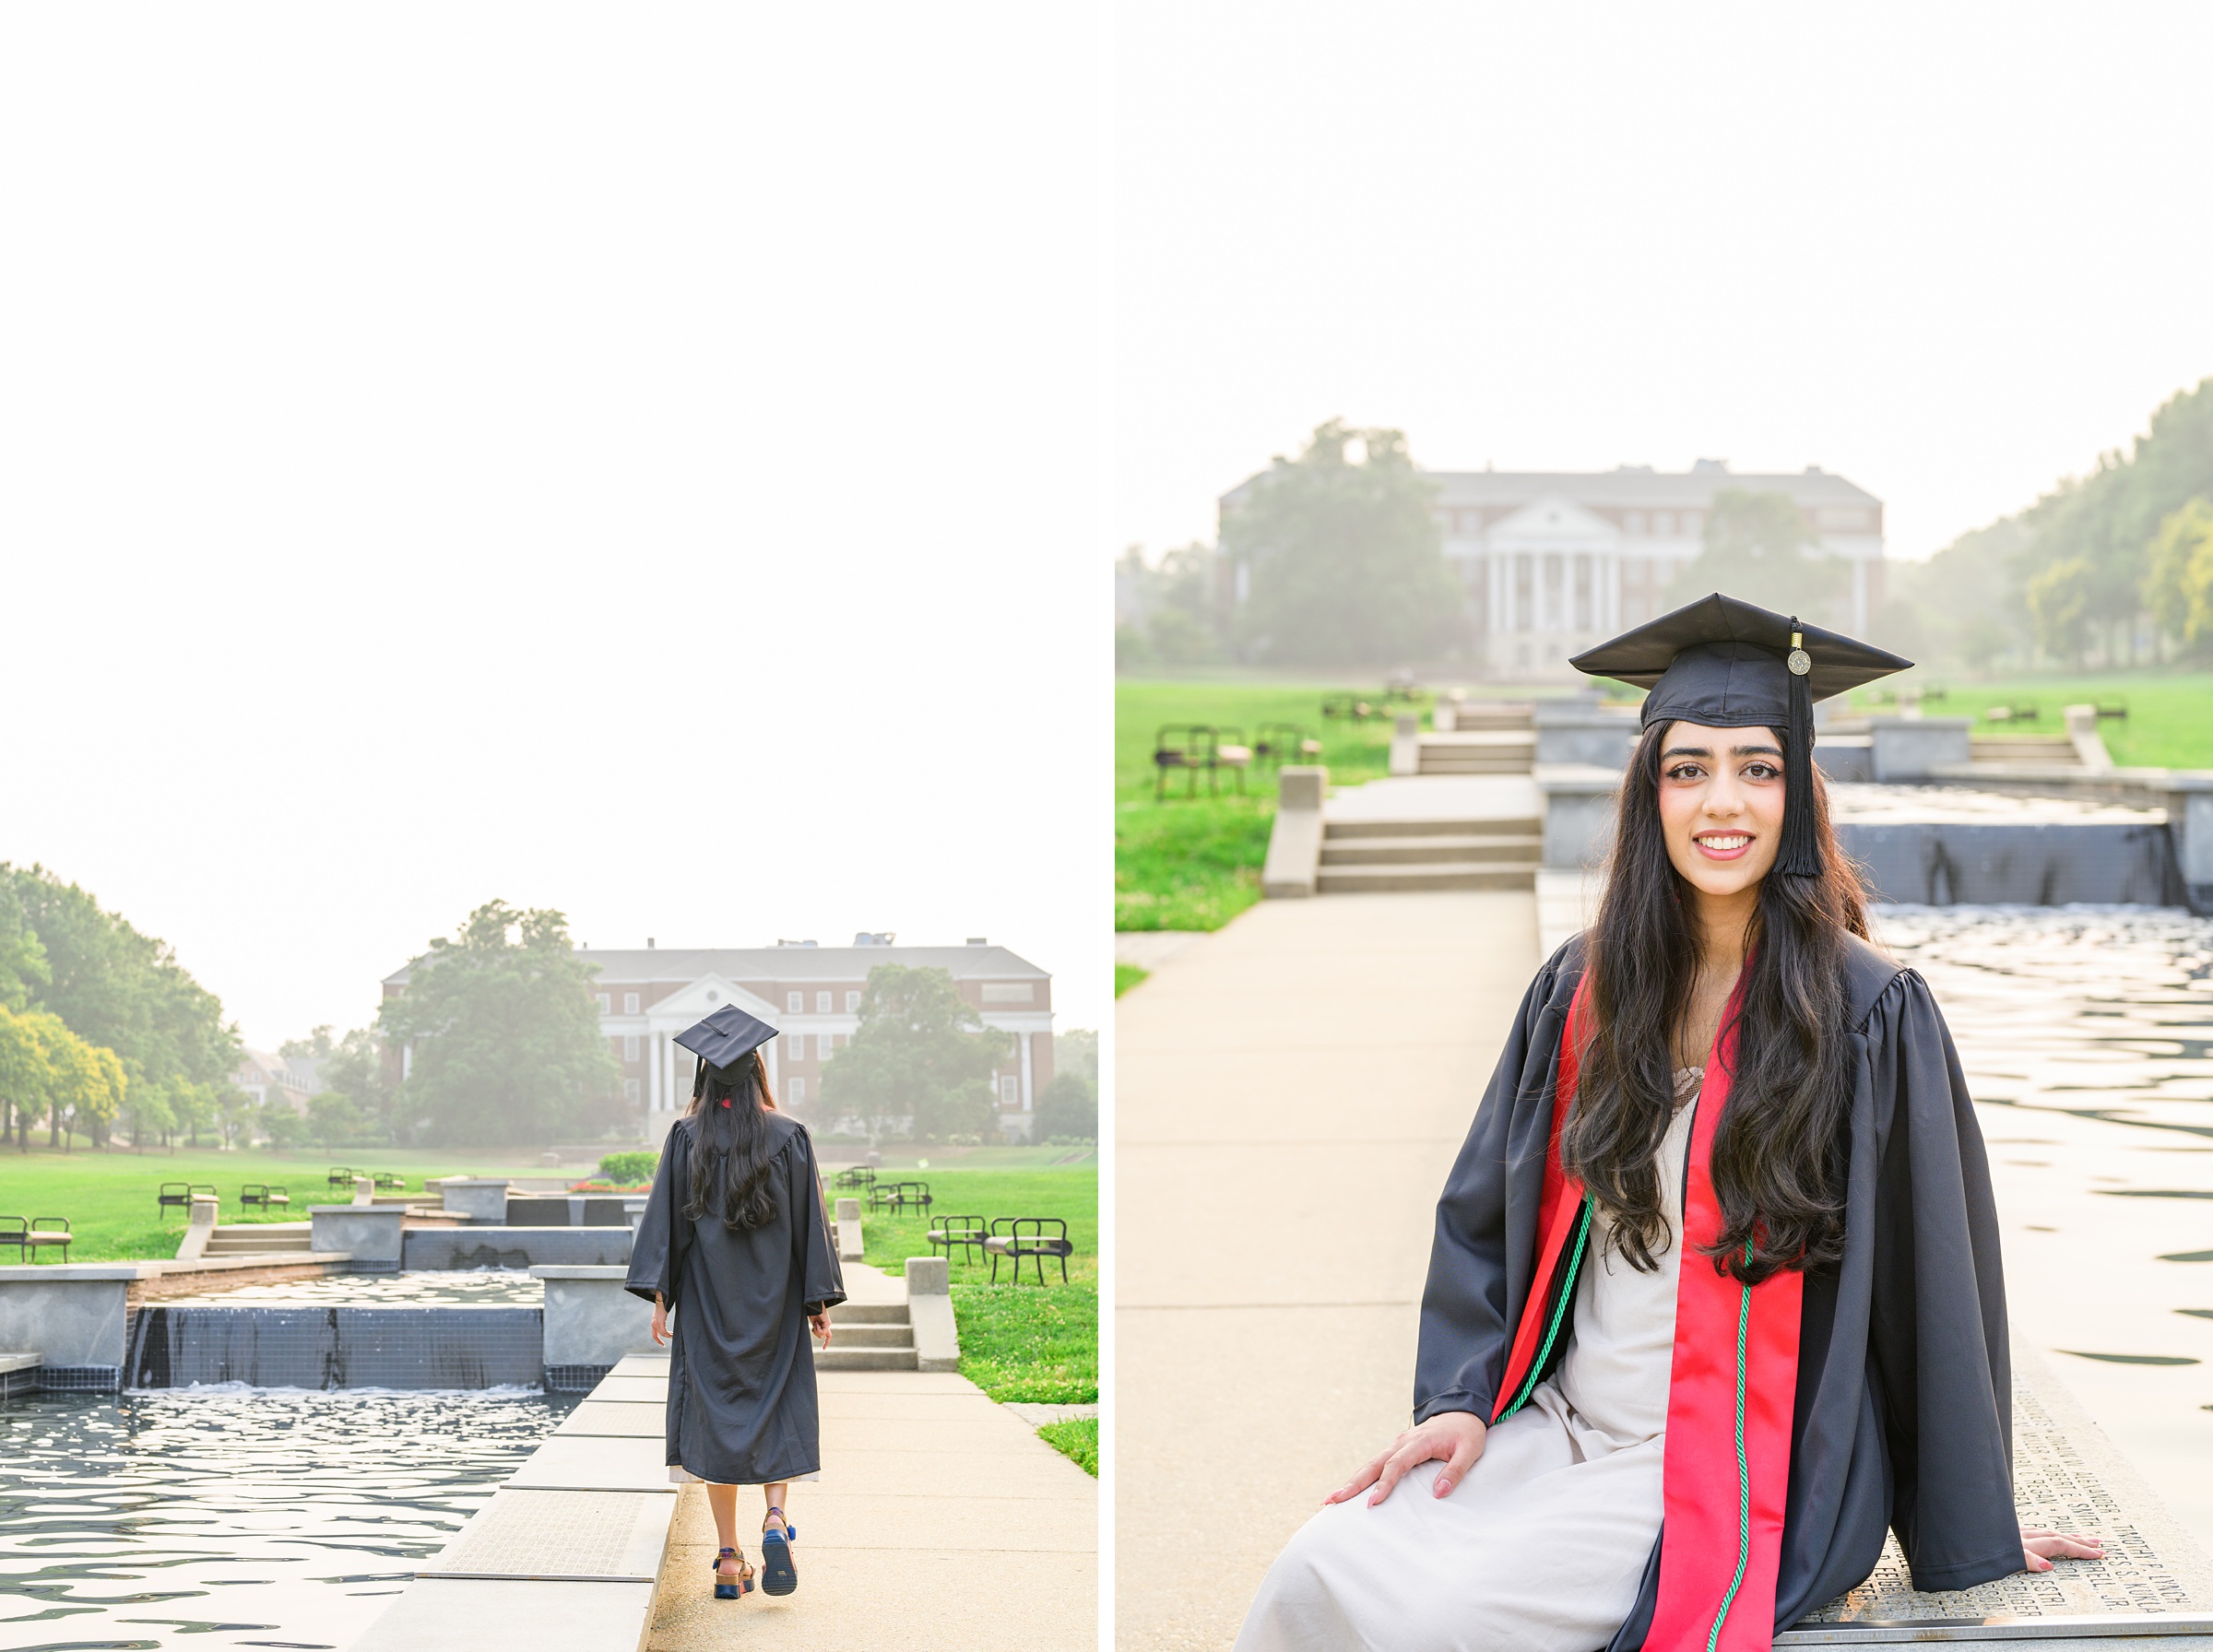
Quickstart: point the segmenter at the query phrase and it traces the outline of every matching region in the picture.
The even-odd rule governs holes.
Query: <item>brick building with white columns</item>
[[[1700,460],[1687,472],[1671,473],[1634,465],[1595,473],[1423,472],[1438,489],[1433,507],[1442,531],[1444,554],[1462,583],[1469,627],[1481,645],[1485,676],[1513,682],[1574,678],[1570,656],[1665,611],[1664,592],[1675,573],[1701,552],[1707,513],[1723,490],[1782,493],[1799,506],[1820,549],[1851,564],[1849,608],[1834,617],[1840,627],[1860,636],[1883,599],[1883,502],[1851,481],[1812,466],[1798,473],[1736,474],[1721,460]],[[1226,518],[1267,478],[1264,472],[1221,497],[1220,511]],[[1235,576],[1231,589],[1241,597],[1246,581]]]

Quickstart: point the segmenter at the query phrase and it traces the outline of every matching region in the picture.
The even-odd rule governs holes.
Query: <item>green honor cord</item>
[[[1707,1652],[1715,1652],[1726,1616],[1744,1582],[1749,1559],[1749,1480],[1745,1429],[1746,1397],[1746,1351],[1751,1284],[1742,1285],[1736,1349],[1734,1435],[1739,1490],[1738,1558],[1735,1574],[1712,1624],[1707,1644]],[[1752,1257],[1752,1244],[1747,1242],[1744,1257],[1748,1266]]]
[[[1582,1201],[1580,1221],[1567,1272],[1544,1337],[1515,1400],[1495,1422],[1502,1422],[1524,1407],[1538,1381],[1573,1298],[1578,1273],[1586,1245],[1592,1219],[1592,1203],[1587,1195]]]

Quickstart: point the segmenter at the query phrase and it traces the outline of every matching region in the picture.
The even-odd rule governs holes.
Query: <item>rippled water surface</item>
[[[451,1393],[221,1389],[47,1396],[0,1403],[0,1647],[15,1652],[102,1648],[346,1647],[400,1589],[420,1558],[435,1552],[564,1416],[573,1399],[530,1392]]]
[[[259,1304],[293,1304],[373,1306],[425,1306],[444,1304],[482,1306],[540,1306],[543,1301],[542,1282],[524,1269],[424,1270],[387,1275],[342,1275],[249,1286],[201,1295],[162,1299],[165,1305],[250,1306]]]
[[[2013,907],[1877,908],[1876,938],[1927,978],[1954,1035],[1988,1148],[2004,1236],[2008,1302],[2018,1334],[2038,1349],[2172,1507],[2213,1548],[2213,922],[2178,910],[2133,907]]]

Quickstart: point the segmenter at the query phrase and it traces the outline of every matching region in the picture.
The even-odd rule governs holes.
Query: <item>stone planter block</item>
[[[905,1261],[908,1314],[918,1369],[927,1372],[957,1372],[959,1365],[959,1345],[956,1321],[950,1297],[950,1259],[944,1257],[909,1257]]]
[[[447,1212],[467,1217],[473,1222],[502,1224],[505,1221],[509,1180],[504,1178],[450,1177],[442,1182],[443,1208]]]
[[[528,1270],[544,1283],[544,1363],[549,1366],[612,1366],[629,1353],[658,1352],[650,1337],[652,1304],[623,1289],[628,1271],[624,1266],[534,1266]]]
[[[396,1272],[401,1267],[405,1207],[356,1204],[349,1205],[321,1205],[309,1207],[312,1251],[342,1251],[351,1254],[353,1272]]]
[[[1971,720],[1964,717],[1923,717],[1883,716],[1871,719],[1872,762],[1874,780],[1884,783],[1923,780],[1939,768],[1953,764],[1964,765],[1971,761]]]

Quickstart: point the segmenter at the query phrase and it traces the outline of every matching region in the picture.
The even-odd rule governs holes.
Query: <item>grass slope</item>
[[[1387,773],[1391,724],[1385,719],[1363,724],[1322,723],[1319,705],[1331,687],[1123,678],[1117,683],[1116,785],[1116,927],[1119,930],[1210,930],[1218,928],[1260,899],[1260,879],[1274,810],[1273,771],[1247,773],[1245,796],[1237,795],[1227,774],[1220,778],[1220,795],[1210,795],[1201,777],[1195,796],[1184,796],[1191,776],[1171,776],[1166,799],[1156,802],[1153,751],[1161,725],[1192,723],[1238,726],[1249,741],[1262,722],[1293,722],[1321,742],[1333,784],[1355,784]]]
[[[1099,1234],[1096,1162],[1076,1166],[1030,1171],[930,1170],[917,1174],[930,1184],[936,1215],[1059,1217],[1067,1221],[1076,1254],[1069,1260],[1069,1283],[1060,1283],[1059,1268],[1048,1263],[1046,1286],[1010,1283],[1008,1264],[1000,1263],[999,1285],[988,1284],[989,1264],[954,1259],[952,1268],[953,1304],[962,1342],[962,1373],[999,1402],[1092,1403],[1098,1399],[1098,1291]],[[925,1219],[864,1213],[864,1260],[896,1274],[908,1256],[929,1255]]]
[[[0,1215],[66,1217],[76,1236],[68,1256],[72,1262],[173,1257],[186,1223],[182,1212],[158,1210],[156,1197],[160,1183],[176,1181],[216,1186],[223,1222],[303,1220],[309,1203],[348,1202],[351,1195],[327,1187],[326,1171],[333,1163],[403,1175],[410,1188],[420,1188],[426,1177],[469,1174],[543,1176],[552,1172],[505,1166],[490,1154],[472,1163],[442,1153],[354,1149],[342,1154],[180,1149],[174,1152],[79,1150],[66,1153],[35,1145],[28,1154],[0,1149]],[[289,1209],[265,1216],[239,1204],[240,1186],[247,1181],[286,1186],[293,1201]]]
[[[2101,731],[2117,765],[2213,769],[2213,672],[2133,672],[2017,676],[1976,683],[1915,670],[1891,681],[1945,689],[1943,699],[1924,702],[1925,714],[1974,717],[1977,733],[2064,733],[2064,706],[2072,703],[2125,703],[2128,717],[2101,721]],[[2030,701],[2041,714],[2035,721],[1990,725],[1982,714],[1994,705],[2016,705]],[[1878,713],[1896,710],[1894,704],[1877,703],[1870,692],[1853,695],[1856,709]]]
[[[1041,1438],[1075,1462],[1095,1479],[1098,1473],[1099,1433],[1097,1418],[1087,1418],[1044,1425],[1037,1431]]]

